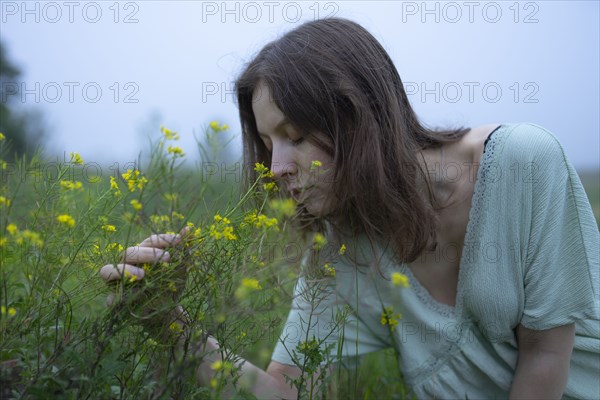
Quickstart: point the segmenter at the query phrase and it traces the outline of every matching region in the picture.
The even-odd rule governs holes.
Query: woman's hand
[[[172,323],[185,324],[187,317],[177,302],[185,286],[187,271],[185,259],[185,248],[183,242],[188,228],[184,228],[179,234],[154,234],[142,241],[139,245],[127,248],[123,256],[123,262],[117,265],[109,264],[102,267],[99,275],[108,283],[116,283],[117,290],[107,296],[107,305],[112,306],[120,306],[119,312],[126,310],[148,329],[161,336],[169,332]]]

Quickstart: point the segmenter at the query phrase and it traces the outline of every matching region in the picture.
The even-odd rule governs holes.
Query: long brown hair
[[[252,107],[252,96],[260,81],[264,81],[270,89],[276,105],[304,137],[333,156],[336,176],[331,186],[337,201],[336,212],[327,219],[352,233],[365,233],[371,240],[388,242],[401,262],[413,262],[435,236],[437,220],[435,211],[437,207],[427,178],[419,163],[419,151],[459,140],[469,130],[464,128],[447,130],[431,129],[420,123],[408,100],[400,77],[390,57],[378,41],[366,30],[355,22],[338,18],[328,18],[305,23],[264,47],[246,66],[235,84],[242,128],[245,165],[261,162],[268,166],[271,162],[270,154],[259,137]],[[250,180],[257,177],[250,172]]]

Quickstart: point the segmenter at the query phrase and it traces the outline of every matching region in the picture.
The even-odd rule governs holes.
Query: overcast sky
[[[78,150],[86,161],[125,162],[135,160],[140,150],[146,147],[144,135],[157,134],[161,123],[182,133],[181,145],[193,156],[193,133],[198,134],[213,118],[230,125],[233,133],[239,133],[237,110],[231,94],[232,84],[241,68],[264,44],[305,21],[328,16],[346,17],[362,24],[380,40],[396,64],[414,106],[423,121],[433,125],[478,125],[499,122],[532,122],[548,128],[559,138],[573,164],[579,169],[599,169],[600,130],[599,1],[469,2],[375,1],[319,2],[238,2],[154,1],[44,2],[0,1],[0,34],[10,59],[24,72],[17,84],[26,90],[16,100],[22,107],[43,110],[51,129],[48,150],[58,153]]]

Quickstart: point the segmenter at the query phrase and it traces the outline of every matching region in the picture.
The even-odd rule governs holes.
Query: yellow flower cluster
[[[119,187],[116,179],[114,176],[110,176],[110,186],[111,190],[114,190],[113,194],[116,196],[121,196],[121,191]]]
[[[10,223],[6,228],[7,232],[12,235],[16,235],[17,231],[18,233],[18,228],[16,224],[12,223]]]
[[[113,225],[105,224],[107,225],[102,225],[101,228],[105,231],[109,233],[117,232],[116,231],[116,227]]]
[[[66,190],[75,190],[82,189],[82,183],[78,181],[62,180],[60,183],[62,188]]]
[[[214,216],[214,220],[216,224],[211,224],[209,231],[209,235],[214,238],[218,240],[224,238],[232,241],[237,240],[237,236],[233,232],[233,228],[229,219],[222,217],[218,214]]]
[[[130,201],[130,203],[136,212],[137,211],[141,211],[143,207],[141,202],[136,199],[134,199]]]
[[[235,293],[235,297],[239,299],[244,299],[249,296],[251,292],[257,291],[262,289],[262,287],[257,279],[253,278],[243,278],[241,282],[239,287],[237,288]]]
[[[39,234],[26,229],[22,233],[22,239],[28,240],[31,244],[41,247],[43,244],[43,240],[41,239]],[[22,243],[22,240],[17,240],[17,243],[20,244]]]
[[[313,246],[315,250],[319,250],[323,248],[327,243],[327,239],[322,234],[317,232],[314,236],[313,239]]]
[[[273,178],[273,174],[264,164],[260,163],[255,163],[254,171],[258,173],[260,178]]]
[[[180,138],[179,134],[163,126],[161,126],[161,131],[167,140],[179,140]]]
[[[286,199],[274,199],[269,202],[269,207],[278,215],[284,218],[290,218],[296,214],[296,203],[293,199],[290,198]]]
[[[0,205],[6,205],[7,207],[10,206],[11,202],[10,200],[3,196],[0,196]]]
[[[0,132],[0,141],[5,140],[5,135],[4,134]]]
[[[76,222],[75,221],[70,215],[66,214],[62,214],[56,217],[57,221],[60,223],[70,227],[74,227]]]
[[[322,162],[317,160],[312,160],[311,163],[310,169],[312,170],[318,168],[322,166]]]
[[[71,152],[70,155],[70,162],[76,165],[83,165],[84,162],[79,153],[75,152]]]
[[[398,272],[393,272],[391,275],[391,280],[393,285],[396,286],[401,286],[405,288],[409,288],[410,284],[407,276]]]
[[[344,255],[346,251],[346,249],[347,249],[345,244],[342,244],[340,247],[339,252],[338,250],[339,255]]]
[[[216,121],[212,121],[209,125],[211,129],[215,132],[217,132],[224,131],[229,129],[229,126],[226,124],[221,125]]]
[[[136,186],[141,191],[148,182],[148,180],[143,176],[142,176],[140,171],[136,169],[137,170],[128,169],[128,171],[122,174],[123,179],[127,182],[129,191],[134,193]]]
[[[217,360],[212,363],[211,362],[210,368],[215,371],[219,371],[230,372],[233,368],[233,363],[228,361]]]
[[[257,279],[253,278],[243,278],[241,284],[242,287],[254,290],[261,290],[262,288],[260,284]]]
[[[5,228],[10,235],[15,237],[15,242],[20,245],[27,241],[31,244],[38,247],[42,247],[44,243],[40,237],[39,233],[34,232],[27,229],[20,231],[15,223],[11,223]],[[0,239],[0,247],[4,246],[8,240],[5,236]]]
[[[124,249],[124,248],[121,244],[114,242],[115,243],[111,243],[107,246],[107,250],[110,251],[122,252]]]
[[[1,306],[0,308],[0,312],[2,315],[6,315],[7,314],[11,317],[16,315],[17,312],[15,308],[13,307],[8,307],[8,310],[5,306]]]
[[[279,221],[275,218],[270,218],[263,214],[258,213],[255,211],[253,211],[244,218],[244,224],[250,225],[256,228],[267,228],[274,227],[277,231],[278,227],[277,225]]]
[[[307,341],[301,341],[299,344],[299,349],[302,354],[306,354],[311,351],[319,348],[319,344],[318,341],[314,338],[311,339]]]
[[[176,322],[172,322],[169,326],[170,331],[176,334],[180,334],[183,332],[183,328],[182,325]]]
[[[182,148],[178,146],[173,146],[169,145],[167,151],[169,154],[173,154],[175,158],[176,157],[181,157],[185,156],[185,153],[184,153]]]
[[[325,263],[323,267],[326,275],[329,276],[334,277],[336,276],[336,272],[335,268],[328,263]]]
[[[398,320],[402,318],[400,313],[395,313],[394,315],[393,306],[384,307],[381,317],[380,323],[383,325],[388,325],[392,331],[393,330],[395,329],[399,322]]]
[[[268,192],[275,192],[279,190],[275,182],[269,182],[263,184],[263,189]]]

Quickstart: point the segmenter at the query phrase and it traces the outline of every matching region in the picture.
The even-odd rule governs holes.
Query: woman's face
[[[297,131],[277,106],[273,100],[271,92],[267,85],[261,82],[254,91],[252,107],[260,137],[272,156],[271,172],[281,189],[287,190],[296,201],[303,204],[309,213],[320,218],[330,213],[333,208],[333,196],[331,190],[333,182],[333,159],[323,150],[306,140],[306,133]]]

